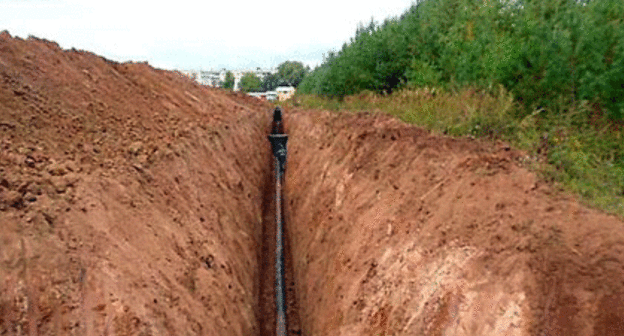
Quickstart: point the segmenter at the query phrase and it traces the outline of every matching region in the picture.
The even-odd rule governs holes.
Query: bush
[[[624,120],[624,2],[617,0],[586,1],[568,0],[483,1],[479,0],[425,0],[415,5],[399,18],[388,20],[379,25],[373,21],[368,25],[358,27],[355,36],[338,52],[330,53],[321,66],[305,78],[301,85],[300,92],[340,98],[366,90],[389,93],[401,87],[427,87],[435,85],[449,88],[466,86],[490,89],[502,84],[524,107],[521,117],[536,109],[561,110],[560,106],[581,101],[593,102],[612,120]]]

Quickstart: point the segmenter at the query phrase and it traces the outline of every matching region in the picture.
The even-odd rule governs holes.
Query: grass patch
[[[614,123],[587,102],[561,104],[548,110],[540,109],[527,114],[523,107],[518,105],[511,94],[502,87],[491,90],[480,90],[472,87],[454,91],[431,88],[401,90],[389,95],[382,95],[366,91],[340,100],[311,95],[298,95],[288,103],[295,106],[344,112],[369,112],[390,114],[408,123],[423,127],[436,133],[454,136],[468,136],[507,141],[513,146],[527,151],[531,160],[528,166],[546,180],[555,183],[576,194],[586,203],[610,213],[624,217],[624,129],[622,123]]]

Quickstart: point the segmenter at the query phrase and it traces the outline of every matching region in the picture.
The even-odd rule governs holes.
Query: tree
[[[231,71],[227,71],[225,77],[222,87],[226,89],[232,89],[234,88],[235,80],[233,73]]]
[[[239,87],[242,92],[255,92],[260,91],[262,83],[262,82],[258,76],[252,72],[247,72],[241,78],[239,83]]]
[[[280,83],[280,79],[278,75],[276,74],[267,74],[264,78],[262,82],[261,87],[262,91],[273,91]]]
[[[295,61],[285,61],[278,66],[278,78],[287,84],[296,87],[299,85],[305,76],[310,70],[310,67],[305,67],[301,62]]]

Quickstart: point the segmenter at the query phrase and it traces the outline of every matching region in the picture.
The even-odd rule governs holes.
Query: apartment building
[[[184,75],[196,81],[201,84],[216,87],[220,86],[225,81],[225,77],[228,70],[226,69],[222,69],[218,70],[181,70],[180,72]],[[233,70],[231,71],[235,79],[234,91],[239,91],[239,82],[245,73],[252,72],[262,80],[266,76],[270,74],[276,74],[278,70],[274,68],[268,69],[263,69],[258,67],[254,69]]]

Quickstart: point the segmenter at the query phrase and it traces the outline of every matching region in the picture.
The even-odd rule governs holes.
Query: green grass
[[[342,100],[326,98],[314,95],[297,95],[289,104],[310,108],[325,109],[342,112],[355,112],[364,111],[389,114],[397,117],[405,122],[426,128],[436,133],[454,136],[472,136],[506,141],[515,147],[527,151],[531,159],[527,165],[544,179],[580,196],[585,203],[624,218],[624,126],[609,120],[587,102],[560,104],[554,111],[541,109],[528,114],[524,108],[516,103],[513,96],[502,87],[486,91],[468,87],[457,91],[433,89],[404,89],[389,95],[381,95],[366,91],[356,95],[346,97]]]

